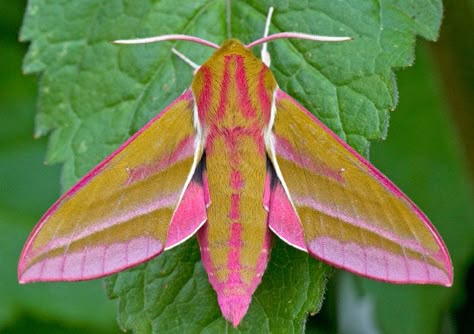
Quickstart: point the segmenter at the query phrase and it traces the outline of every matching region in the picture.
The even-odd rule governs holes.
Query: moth
[[[43,216],[27,240],[20,258],[18,271],[20,283],[39,281],[73,281],[93,279],[112,274],[148,260],[196,235],[200,246],[202,264],[216,293],[223,316],[236,327],[247,312],[254,292],[260,283],[270,257],[272,237],[276,235],[288,244],[332,265],[369,278],[388,282],[451,285],[453,277],[451,261],[445,244],[424,213],[387,178],[291,97],[280,89],[270,69],[270,58],[265,43],[278,38],[294,38],[336,42],[350,39],[345,37],[329,37],[287,32],[268,35],[270,12],[264,37],[246,45],[235,39],[227,40],[220,46],[193,36],[171,35],[116,42],[132,44],[171,40],[187,40],[217,49],[201,67],[187,61],[196,68],[190,88],[66,192]],[[249,49],[263,43],[262,59],[257,58]]]

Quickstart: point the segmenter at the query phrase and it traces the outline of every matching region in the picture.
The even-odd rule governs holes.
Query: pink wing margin
[[[30,235],[24,247],[19,260],[18,275],[20,283],[39,281],[75,281],[97,278],[120,271],[148,260],[189,238],[206,220],[206,208],[202,179],[199,175],[194,175],[202,154],[202,144],[193,126],[193,111],[194,103],[191,91],[186,91],[160,114],[153,119],[86,175],[60,198],[43,216]]]
[[[378,170],[330,130],[290,96],[279,90],[276,95],[276,113],[269,146],[267,150],[279,180],[272,189],[269,226],[280,238],[299,249],[306,250],[313,256],[335,266],[368,278],[395,283],[437,284],[451,286],[453,278],[452,265],[446,246],[438,233],[426,216],[407,196]],[[303,233],[306,245],[300,240]]]

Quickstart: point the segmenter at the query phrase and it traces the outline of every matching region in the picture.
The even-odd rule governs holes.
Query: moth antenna
[[[350,37],[337,37],[327,36],[315,35],[297,32],[281,32],[283,33],[278,33],[267,36],[254,41],[246,45],[247,48],[251,48],[258,45],[267,43],[267,42],[278,39],[287,39],[291,38],[298,39],[302,39],[315,41],[332,42],[348,41],[353,39]]]
[[[201,67],[198,65],[176,49],[174,48],[171,49],[175,55],[186,63],[194,69],[194,73],[195,72]]]
[[[164,35],[145,38],[132,39],[122,40],[116,40],[112,43],[119,44],[142,44],[158,42],[164,41],[175,40],[180,40],[193,42],[199,44],[217,49],[219,49],[218,45],[209,41],[196,37],[187,35],[177,34],[170,34],[168,35]]]
[[[271,61],[271,57],[267,49],[267,42],[264,42],[262,48],[261,53],[261,57],[262,61],[266,66],[270,67]],[[268,37],[271,20],[274,8],[270,6],[267,16],[265,24],[263,40],[264,39]]]

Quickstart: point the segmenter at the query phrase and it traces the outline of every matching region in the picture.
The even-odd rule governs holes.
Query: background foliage
[[[150,11],[151,3],[103,2],[96,1],[64,2],[31,1],[22,36],[33,41],[24,64],[24,70],[40,74],[38,87],[33,76],[24,77],[19,73],[26,46],[18,43],[17,36],[25,3],[0,3],[0,36],[2,61],[0,65],[0,110],[3,127],[0,131],[0,252],[2,267],[0,271],[0,331],[10,333],[32,332],[119,332],[114,317],[114,303],[107,300],[100,281],[62,284],[37,284],[19,287],[16,282],[16,263],[22,245],[34,223],[59,194],[59,166],[47,167],[41,165],[47,143],[45,139],[32,140],[35,104],[41,113],[36,120],[36,135],[46,134],[53,129],[46,161],[65,163],[62,175],[63,190],[119,144],[188,85],[190,70],[170,55],[168,44],[120,49],[105,42],[111,39],[142,36],[173,31],[186,32],[216,41],[225,35],[222,0],[177,9],[173,2],[162,1],[160,11]],[[372,146],[371,160],[423,208],[443,235],[452,256],[455,270],[455,284],[452,288],[387,285],[343,274],[331,280],[322,313],[310,318],[306,332],[445,332],[468,330],[472,318],[472,289],[468,285],[467,269],[473,258],[474,219],[472,183],[471,151],[466,150],[473,127],[468,109],[472,98],[472,44],[451,37],[461,27],[466,30],[472,10],[468,2],[456,2],[457,6],[447,3],[445,24],[447,33],[437,45],[419,45],[415,67],[397,72],[400,103],[391,116],[391,130],[386,141]],[[274,70],[282,87],[315,111],[323,120],[361,152],[368,154],[368,141],[385,136],[388,110],[396,104],[395,83],[390,67],[409,65],[413,58],[412,45],[414,34],[434,39],[442,12],[438,2],[431,8],[422,8],[423,2],[404,1],[405,12],[397,12],[398,5],[394,0],[376,13],[363,3],[351,13],[368,13],[360,18],[320,1],[309,11],[292,3],[276,2],[277,12],[273,29],[298,30],[329,34],[359,36],[359,42],[346,46],[315,46],[301,41],[276,43],[272,46]],[[167,256],[108,280],[108,293],[118,298],[120,326],[144,331],[152,328],[171,331],[215,331],[227,325],[221,319],[210,287],[199,264],[195,244],[191,241]],[[313,310],[321,303],[326,267],[277,242],[269,269],[241,330],[301,331],[306,312]],[[259,37],[267,5],[235,0],[232,11],[248,13],[233,17],[232,33],[246,41]],[[205,59],[209,51],[192,45],[179,44],[180,49],[197,61]],[[389,29],[378,35],[370,19],[378,15]],[[371,44],[376,36],[381,38],[376,50]],[[92,17],[96,23],[93,30],[87,23]],[[163,20],[169,20],[171,24],[158,27]],[[173,12],[172,20],[161,12]],[[205,21],[218,18],[212,25]],[[302,54],[308,63],[302,66]],[[280,274],[290,266],[289,274]]]

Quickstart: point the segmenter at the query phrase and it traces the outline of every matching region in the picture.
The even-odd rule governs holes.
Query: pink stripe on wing
[[[128,185],[141,181],[149,177],[162,171],[166,170],[175,164],[183,160],[193,157],[196,149],[195,135],[193,134],[181,140],[181,142],[177,145],[176,149],[169,154],[164,156],[158,161],[153,161],[149,163],[132,168],[128,172],[128,178],[125,184]]]
[[[110,228],[118,226],[123,223],[127,223],[134,218],[146,215],[165,207],[174,207],[180,195],[180,191],[179,193],[172,194],[166,197],[152,199],[133,210],[129,210],[122,212],[115,211],[115,216],[107,217],[100,221],[88,224],[86,229],[80,230],[74,230],[71,236],[57,237],[44,245],[33,250],[29,249],[29,257],[63,247],[66,247],[76,240],[78,240],[90,237],[94,234],[102,232]]]
[[[405,248],[415,251],[428,256],[433,255],[417,241],[412,239],[405,239],[396,234],[391,232],[390,229],[384,229],[376,225],[370,223],[360,218],[360,216],[356,217],[351,216],[339,210],[336,210],[332,207],[316,201],[314,198],[310,197],[303,198],[293,194],[292,198],[293,202],[299,207],[308,207],[323,214],[337,219],[348,224],[375,234],[388,240],[398,244]]]
[[[336,239],[328,237],[319,237],[310,242],[308,246],[310,253],[317,258],[332,265],[369,278],[395,283],[419,283],[424,284],[429,283],[449,286],[451,283],[451,276],[439,268],[424,261],[395,254],[383,249],[375,247],[361,245],[350,242],[345,243]]]
[[[268,221],[269,228],[281,239],[292,246],[303,251],[307,252],[306,242],[304,238],[304,232],[299,219],[280,182],[278,182],[272,190],[270,202],[270,207]]]
[[[301,167],[318,175],[321,175],[332,179],[340,183],[344,183],[345,181],[339,169],[334,169],[325,164],[323,161],[316,161],[309,156],[305,156],[300,152],[295,151],[293,147],[289,141],[283,137],[275,134],[274,136],[275,142],[275,148],[278,155],[284,159],[295,163]]]
[[[25,269],[20,279],[20,283],[26,283],[40,280],[43,281],[76,281],[92,279],[101,277],[115,273],[144,262],[160,254],[163,249],[161,242],[150,237],[139,237],[128,242],[90,247],[81,252],[72,252],[44,260],[36,263],[30,267]]]
[[[195,181],[191,181],[187,188],[179,205],[174,214],[170,225],[168,229],[165,247],[165,251],[183,242],[192,236],[205,222],[207,218],[205,198],[203,186]]]

